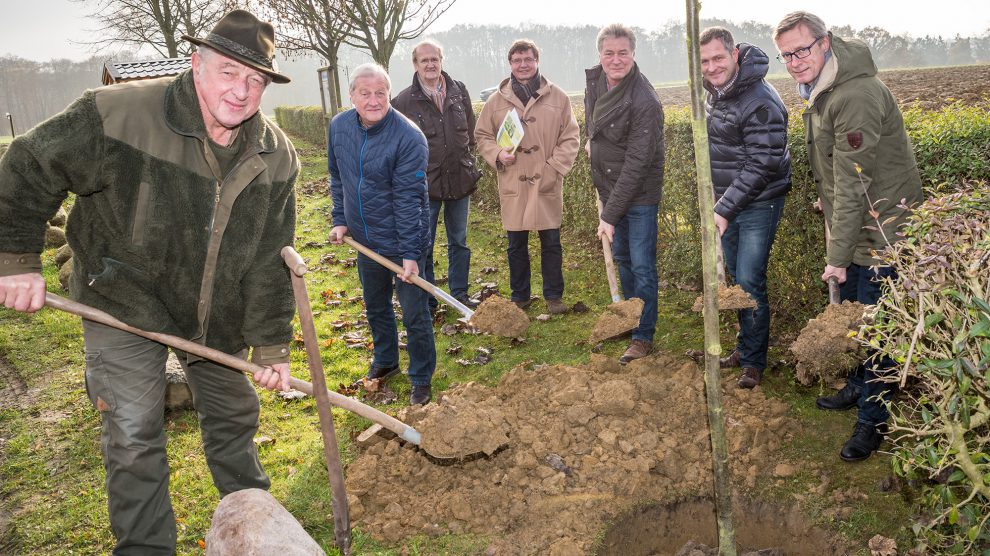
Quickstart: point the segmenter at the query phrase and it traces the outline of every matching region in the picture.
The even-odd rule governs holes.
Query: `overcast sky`
[[[773,25],[788,11],[803,9],[817,13],[830,25],[850,25],[857,29],[873,25],[882,27],[895,34],[906,33],[916,36],[933,35],[949,39],[959,34],[964,36],[981,35],[990,28],[990,0],[941,0],[935,3],[906,0],[821,0],[809,3],[729,0],[702,0],[702,17],[716,17],[738,22],[752,20]],[[613,22],[627,23],[649,30],[662,28],[669,21],[684,21],[684,2],[677,0],[538,0],[521,3],[514,2],[502,3],[491,0],[458,0],[436,23],[433,30],[443,30],[460,23],[492,23],[513,25],[526,22],[565,25],[585,24],[602,25]],[[54,57],[79,60],[92,54],[82,42],[92,38],[93,21],[87,19],[85,5],[68,0],[0,0],[0,54],[11,54],[34,60],[47,60]]]

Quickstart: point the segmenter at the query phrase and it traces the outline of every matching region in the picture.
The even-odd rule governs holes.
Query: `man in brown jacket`
[[[440,213],[442,208],[447,239],[448,263],[448,283],[451,295],[467,306],[477,305],[468,298],[468,281],[471,252],[467,244],[467,229],[471,195],[481,174],[473,161],[475,116],[467,88],[462,82],[454,80],[442,69],[444,49],[437,43],[428,39],[416,45],[412,51],[415,73],[412,84],[401,92],[392,100],[391,105],[415,123],[426,136],[429,147],[429,164],[427,170],[430,203],[431,239],[423,272],[424,279],[434,283],[433,249]],[[431,295],[430,306],[435,309],[437,302]]]
[[[475,133],[479,152],[489,165],[496,169],[503,227],[508,231],[508,259],[510,274],[511,299],[522,308],[530,306],[530,260],[528,250],[528,234],[531,229],[539,232],[541,243],[541,266],[544,296],[551,314],[566,313],[567,307],[562,300],[564,287],[560,233],[563,205],[562,195],[563,177],[573,166],[579,146],[579,129],[566,93],[539,73],[539,49],[532,41],[518,40],[511,45],[508,53],[511,75],[500,83],[499,90],[488,98],[479,117]],[[506,114],[515,109],[523,125],[524,135],[520,144],[513,150],[504,149],[497,144],[496,138]]]
[[[657,94],[634,60],[635,36],[632,30],[620,24],[612,24],[602,29],[596,39],[601,63],[586,71],[587,82],[585,94],[586,125],[588,138],[587,149],[591,160],[592,178],[603,205],[598,230],[599,237],[605,236],[611,241],[624,296],[628,298],[638,297],[645,303],[638,327],[632,332],[632,341],[619,361],[624,363],[650,354],[658,315],[657,222],[664,172],[663,110]]]

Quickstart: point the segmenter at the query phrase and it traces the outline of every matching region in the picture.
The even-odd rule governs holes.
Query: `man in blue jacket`
[[[742,388],[753,388],[760,384],[763,371],[766,367],[770,319],[766,277],[771,248],[784,206],[785,197],[791,187],[791,162],[787,139],[787,111],[776,90],[765,81],[769,58],[760,48],[744,43],[736,44],[730,32],[722,27],[711,27],[703,31],[699,38],[702,72],[707,93],[706,106],[712,179],[716,198],[714,219],[720,234],[727,270],[737,284],[757,302],[757,307],[737,311],[740,329],[735,350],[720,362],[723,367],[742,367],[737,384]]]
[[[430,229],[430,209],[426,176],[428,149],[426,138],[416,125],[390,106],[390,79],[383,67],[369,62],[354,69],[349,88],[353,109],[337,115],[331,122],[328,137],[328,163],[331,179],[330,188],[333,201],[331,236],[338,245],[349,232],[355,240],[401,266],[403,271],[399,278],[370,258],[359,253],[357,266],[374,344],[374,357],[368,373],[368,379],[387,379],[399,372],[398,334],[392,305],[393,283],[402,309],[404,326],[408,333],[409,377],[412,387],[410,404],[426,404],[432,399],[431,380],[436,364],[436,354],[427,293],[410,281],[424,268],[427,251],[431,246]]]

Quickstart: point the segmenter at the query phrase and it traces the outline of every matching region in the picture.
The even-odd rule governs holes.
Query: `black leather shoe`
[[[861,389],[847,382],[845,386],[835,394],[831,396],[818,398],[816,404],[818,408],[826,410],[846,410],[857,406],[861,393]]]
[[[399,373],[400,371],[398,364],[388,367],[380,367],[373,365],[370,368],[367,374],[367,378],[370,380],[386,380]]]
[[[762,370],[751,367],[743,367],[741,375],[737,382],[737,387],[744,389],[751,389],[761,384]]]
[[[855,462],[867,459],[878,449],[882,442],[884,437],[883,429],[885,429],[884,425],[875,426],[859,422],[857,422],[855,426],[853,434],[849,440],[845,443],[840,452],[841,459],[848,462]]]
[[[729,355],[719,360],[719,366],[723,369],[740,367],[740,355],[739,351],[734,349]]]
[[[410,405],[424,405],[430,402],[432,398],[432,389],[430,385],[420,386],[413,385],[410,399]]]

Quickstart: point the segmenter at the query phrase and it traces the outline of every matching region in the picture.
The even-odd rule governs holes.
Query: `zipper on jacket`
[[[363,129],[364,137],[359,155],[359,172],[358,193],[359,211],[364,229],[366,240],[370,245],[371,241],[363,211],[363,205],[361,189],[363,182],[363,158],[365,150],[369,137],[368,131]]]

